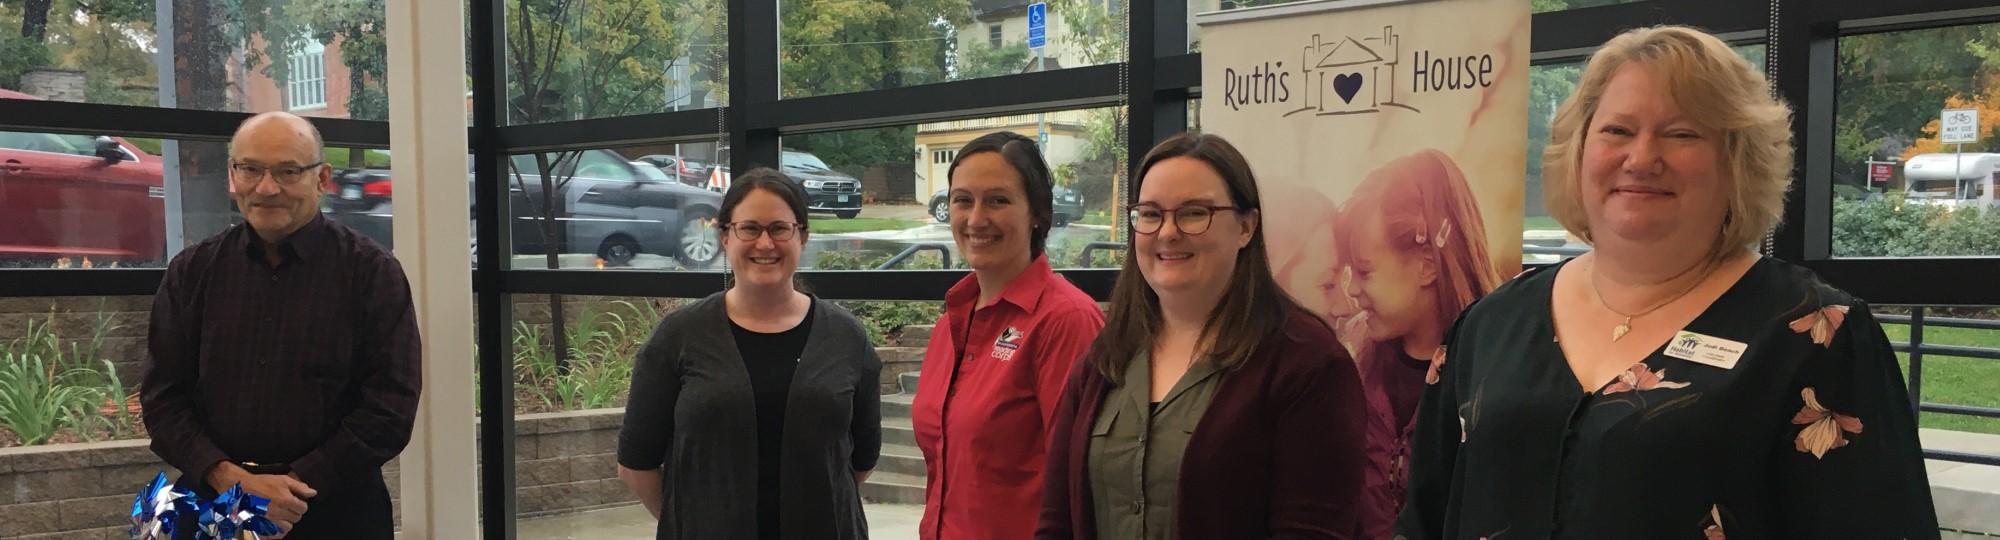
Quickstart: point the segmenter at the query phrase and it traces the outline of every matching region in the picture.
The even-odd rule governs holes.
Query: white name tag
[[[1681,331],[1668,343],[1664,355],[1727,370],[1733,368],[1747,349],[1747,344],[1688,331]]]

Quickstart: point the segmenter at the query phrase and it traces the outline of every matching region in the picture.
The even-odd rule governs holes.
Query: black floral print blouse
[[[1465,312],[1433,364],[1439,375],[1423,399],[1414,436],[1409,493],[1397,525],[1398,539],[1672,538],[1871,539],[1939,537],[1913,411],[1898,362],[1886,337],[1864,303],[1825,284],[1804,268],[1768,258],[1759,261],[1675,338],[1595,392],[1582,392],[1555,337],[1550,301],[1557,270],[1546,268],[1522,275]]]

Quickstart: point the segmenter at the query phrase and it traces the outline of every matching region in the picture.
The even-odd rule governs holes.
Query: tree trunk
[[[559,255],[567,249],[559,230],[558,213],[563,210],[556,205],[559,183],[553,181],[553,167],[545,153],[535,153],[535,160],[542,188],[541,199],[542,212],[539,220],[545,254],[546,269],[560,269]],[[562,296],[553,294],[549,296],[552,334],[552,345],[556,360],[557,376],[567,375],[570,364],[566,319]]]
[[[225,12],[216,0],[176,0],[173,7],[175,70],[174,85],[179,108],[214,111],[230,111],[227,66],[230,61],[233,45],[223,32],[213,30],[225,27]],[[190,245],[226,229],[236,218],[229,199],[227,168],[227,146],[219,143],[190,142],[179,145],[179,154],[184,238]]]
[[[37,43],[43,42],[45,38],[49,12],[51,8],[52,0],[25,0],[23,7],[23,20],[20,35]]]

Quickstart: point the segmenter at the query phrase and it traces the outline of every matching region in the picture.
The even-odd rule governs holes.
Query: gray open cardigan
[[[633,470],[663,468],[665,496],[656,539],[757,539],[758,449],[755,402],[748,373],[733,339],[721,292],[666,315],[636,358],[631,395],[619,439],[618,463]],[[868,531],[853,471],[873,469],[880,450],[879,360],[860,321],[829,301],[815,299],[814,320],[790,390],[785,417],[781,470],[780,527],[784,539],[866,539]]]

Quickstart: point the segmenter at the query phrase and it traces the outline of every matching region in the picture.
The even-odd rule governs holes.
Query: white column
[[[401,459],[402,538],[406,540],[471,539],[479,535],[474,394],[471,313],[468,195],[464,21],[460,1],[391,0],[387,3],[388,87],[395,186],[394,227],[396,254],[410,277],[423,336],[424,390],[413,436]]]

